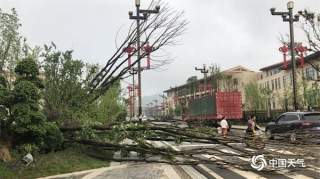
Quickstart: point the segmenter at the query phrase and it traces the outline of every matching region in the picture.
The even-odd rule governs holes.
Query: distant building
[[[242,101],[244,104],[245,100],[244,90],[246,85],[251,82],[256,82],[258,77],[258,73],[241,66],[236,66],[236,67],[225,70],[220,73],[222,74],[219,78],[212,75],[208,75],[206,79],[207,88],[204,87],[205,82],[204,78],[200,79],[196,79],[195,77],[191,78],[184,84],[179,86],[173,87],[163,92],[167,93],[167,97],[165,103],[165,110],[167,114],[170,113],[170,110],[174,110],[179,105],[188,105],[188,99],[197,98],[203,95],[210,94],[216,91],[240,91],[242,94]]]
[[[292,68],[291,61],[289,61],[287,69],[284,69],[283,62],[274,64],[260,69],[261,73],[259,77],[258,84],[260,88],[266,89],[270,91],[270,95],[267,103],[268,107],[272,110],[279,109],[292,109]],[[307,99],[308,93],[319,77],[319,72],[312,67],[311,63],[314,65],[320,65],[320,52],[316,52],[305,57],[304,60],[304,66],[300,65],[299,61],[297,61],[296,70],[297,68],[296,74],[298,101],[300,108],[303,107],[312,106],[315,104],[311,104],[310,100]],[[315,98],[316,96],[312,97]]]

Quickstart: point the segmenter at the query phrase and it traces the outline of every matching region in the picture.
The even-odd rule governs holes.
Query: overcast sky
[[[142,92],[146,95],[158,94],[172,86],[183,84],[189,76],[198,74],[193,67],[205,64],[218,64],[224,69],[240,65],[256,71],[265,66],[282,61],[282,55],[278,52],[279,45],[279,35],[288,33],[288,24],[283,22],[280,16],[271,16],[269,9],[274,6],[279,10],[286,10],[286,1],[280,0],[166,0],[170,6],[179,11],[185,11],[185,17],[189,22],[186,33],[182,36],[181,45],[168,49],[175,58],[173,63],[165,67],[168,70],[159,72],[153,71],[143,72]],[[59,49],[65,50],[74,49],[74,56],[87,62],[97,63],[104,65],[115,49],[115,36],[118,30],[124,34],[129,23],[128,10],[134,10],[134,0],[0,0],[0,8],[7,10],[11,8],[16,8],[22,23],[21,31],[31,44],[42,46],[46,43],[55,42]],[[320,12],[320,0],[295,0],[295,10],[307,9]],[[295,25],[296,41],[303,41],[304,37],[299,25]],[[147,6],[150,0],[141,0],[142,6]]]

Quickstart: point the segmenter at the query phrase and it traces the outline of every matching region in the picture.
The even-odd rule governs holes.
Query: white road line
[[[228,167],[228,169],[244,177],[248,178],[257,178],[262,179],[265,178],[253,172],[240,170],[233,167]],[[300,174],[296,173],[292,174],[288,173],[284,173],[276,171],[276,173],[281,174],[293,179],[299,178],[300,179],[311,179],[310,177]],[[235,154],[237,154],[237,153],[231,150],[225,148],[223,149],[217,149],[223,152]],[[211,155],[201,155],[207,158],[215,158],[220,160],[224,160],[223,159],[217,156]],[[174,150],[179,151],[181,150],[167,142],[163,141],[163,143],[173,148]],[[281,150],[277,151],[286,154],[293,154],[292,152],[284,150]],[[313,168],[308,170],[310,170],[318,172],[317,169],[319,169],[319,168],[315,166],[310,166]],[[237,157],[240,159],[244,161],[250,161],[250,159],[242,157]],[[271,151],[275,151],[277,149],[270,149]],[[244,148],[247,149],[249,148]],[[207,172],[209,173],[208,170]]]
[[[184,166],[180,166],[191,178],[196,179],[207,179],[206,177],[192,167],[190,166],[182,165]]]
[[[301,179],[312,179],[314,178],[310,177],[300,174],[296,173],[291,173],[293,174],[284,172],[276,171],[276,173],[284,175],[287,177],[294,179],[298,179],[296,178]]]
[[[275,152],[273,151],[277,152],[289,155],[295,155],[295,154],[289,151],[280,149],[280,150],[272,148],[270,148],[266,149],[271,151]]]
[[[287,176],[287,177],[295,179],[297,178],[301,179],[299,178],[304,179],[309,179],[310,177],[300,174],[296,173],[293,174],[280,172],[279,171],[275,171],[276,173]],[[248,161],[249,163],[250,159],[242,157],[237,157],[240,159],[244,161]],[[225,151],[228,151],[228,149],[225,149]],[[231,150],[230,152],[232,152]],[[217,156],[216,158],[218,158]],[[316,172],[318,172],[317,170]]]
[[[192,167],[190,166],[181,166],[181,167],[191,178],[200,179],[206,179],[206,177]],[[173,150],[180,151],[181,151],[180,149],[172,145],[165,141],[161,141],[168,146],[170,146]],[[210,170],[209,168],[208,170]]]
[[[205,171],[215,178],[218,179],[223,179],[223,177],[222,177],[216,173],[212,170],[208,168],[204,165],[202,164],[197,165],[200,167]]]
[[[171,178],[177,179],[181,179],[181,178],[177,172],[171,167],[173,166],[168,165],[164,164],[166,165],[161,165],[161,167],[164,171],[166,175],[167,176]]]
[[[233,167],[227,166],[226,168],[238,174],[239,175],[244,176],[242,177],[253,179],[253,178],[258,179],[265,179],[265,177],[263,177],[253,172],[241,170],[238,169]],[[223,159],[217,156],[212,156],[220,160],[224,160]]]

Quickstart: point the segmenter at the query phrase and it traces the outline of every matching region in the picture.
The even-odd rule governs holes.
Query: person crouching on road
[[[223,137],[227,137],[226,136],[228,132],[228,127],[229,129],[228,123],[225,116],[224,115],[220,123],[220,124],[222,131]]]

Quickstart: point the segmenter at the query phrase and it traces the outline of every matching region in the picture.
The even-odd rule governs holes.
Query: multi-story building
[[[190,77],[185,84],[179,86],[173,87],[163,92],[167,94],[165,105],[165,110],[167,114],[170,113],[170,110],[174,110],[178,105],[187,105],[189,99],[196,98],[208,94],[212,93],[215,91],[240,91],[242,94],[242,102],[245,103],[245,97],[244,93],[246,85],[251,82],[256,82],[258,77],[258,73],[241,66],[238,66],[222,71],[220,76],[218,77],[214,75],[210,75],[206,78],[196,79],[196,77]],[[205,89],[205,83],[207,87]]]
[[[261,73],[259,77],[258,84],[261,89],[265,89],[269,91],[267,105],[271,110],[280,109],[292,109],[293,104],[292,85],[292,66],[290,60],[286,69],[285,70],[283,62],[274,64],[260,69]],[[304,65],[299,64],[301,63],[297,59],[296,72],[297,96],[300,109],[301,108],[305,108],[309,106],[313,106],[310,101],[306,95],[311,88],[315,85],[320,74],[314,67],[320,66],[320,52],[316,52],[305,57],[304,60]],[[315,98],[316,96],[312,97]]]

